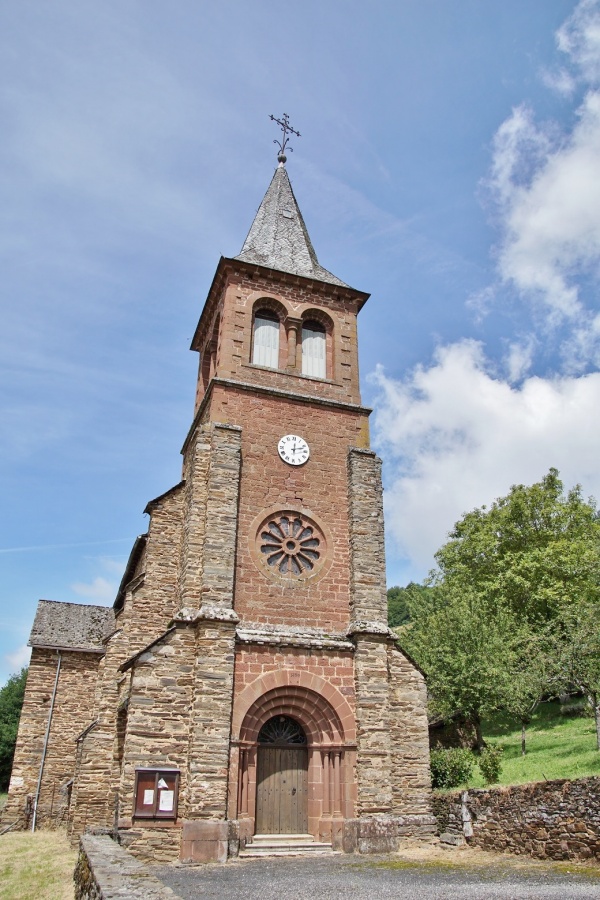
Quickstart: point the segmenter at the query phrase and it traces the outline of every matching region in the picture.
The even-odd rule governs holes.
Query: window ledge
[[[286,369],[274,368],[251,363],[242,363],[242,368],[246,368],[275,373],[286,376],[307,381],[328,384],[337,386],[341,386],[341,383],[330,379],[313,376],[305,375],[301,373],[291,371]]]

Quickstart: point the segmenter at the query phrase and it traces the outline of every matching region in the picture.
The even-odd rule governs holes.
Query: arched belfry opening
[[[308,830],[307,802],[308,796],[308,759],[306,735],[301,725],[294,719],[284,714],[270,717],[262,727],[258,736],[257,762],[256,811],[256,834],[305,834]]]

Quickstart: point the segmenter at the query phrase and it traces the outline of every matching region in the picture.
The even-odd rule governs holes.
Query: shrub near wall
[[[562,859],[600,859],[600,777],[593,777],[574,781],[560,780],[486,790],[474,790],[435,796],[433,805],[440,833],[464,834],[470,844],[484,849],[530,855],[537,858]]]

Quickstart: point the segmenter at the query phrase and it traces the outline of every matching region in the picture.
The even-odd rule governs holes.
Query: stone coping
[[[75,900],[115,900],[125,898],[129,900],[179,900],[179,896],[150,873],[146,867],[107,835],[84,834],[81,838],[79,855],[74,874]]]
[[[236,630],[236,638],[239,643],[250,644],[260,644],[276,646],[288,646],[318,649],[330,649],[353,652],[355,648],[354,644],[346,639],[345,635],[326,634],[319,629],[269,626],[260,624],[249,623],[245,625],[240,625]]]

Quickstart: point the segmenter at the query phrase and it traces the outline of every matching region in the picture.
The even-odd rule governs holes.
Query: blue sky
[[[24,651],[38,598],[110,604],[134,537],[146,530],[145,503],[180,480],[180,447],[192,416],[196,361],[188,346],[220,254],[236,255],[273,172],[276,133],[268,115],[286,112],[303,137],[293,140],[287,168],[321,263],[348,283],[373,295],[360,317],[362,398],[374,407],[372,442],[384,459],[389,584],[424,578],[433,563],[433,553],[461,513],[505,493],[513,483],[536,481],[553,465],[569,485],[580,482],[586,494],[599,494],[600,206],[600,4],[595,0],[394,0],[308,0],[302,4],[136,0],[54,0],[50,5],[21,0],[0,9],[0,230],[2,326],[0,331],[2,467],[0,684],[27,659]]]

